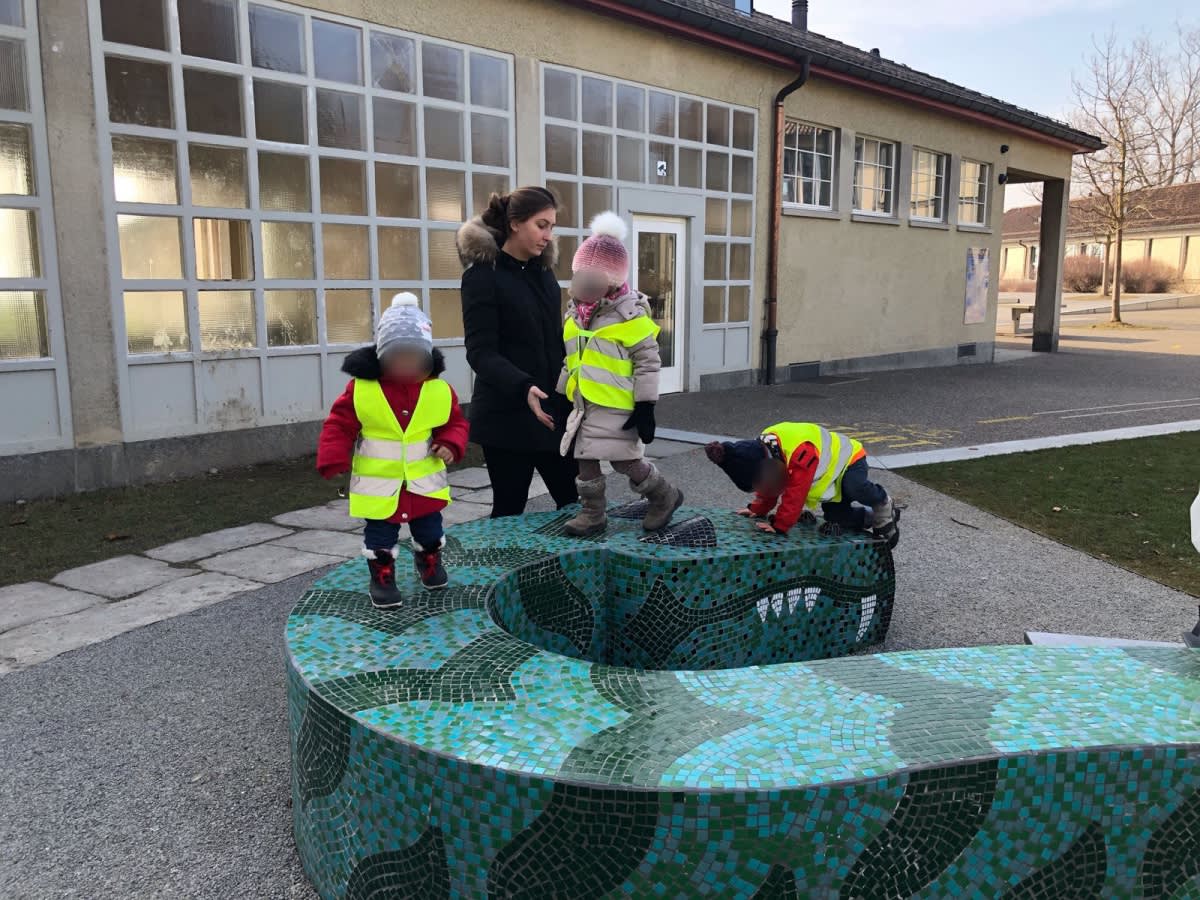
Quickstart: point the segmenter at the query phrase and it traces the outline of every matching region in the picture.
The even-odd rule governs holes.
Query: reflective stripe
[[[400,491],[400,482],[392,478],[379,477],[356,474],[352,474],[349,487],[351,493],[360,494],[371,497],[391,497]]]
[[[818,426],[820,433],[819,459],[816,473],[814,477],[814,482],[820,481],[829,469],[831,454],[832,433],[822,427]],[[790,449],[793,453],[795,448]]]
[[[399,441],[374,438],[364,438],[359,441],[356,451],[359,455],[376,459],[401,461],[406,459],[410,461],[420,460],[428,456],[430,451],[430,441],[420,441],[405,443]]]
[[[632,392],[634,388],[634,380],[631,374],[627,376],[604,368],[599,368],[586,364],[579,370],[579,378],[586,384],[590,382],[598,385],[611,387]]]
[[[415,478],[409,482],[409,489],[413,492],[425,496],[432,496],[448,489],[448,481],[447,474],[444,469],[419,478]]]

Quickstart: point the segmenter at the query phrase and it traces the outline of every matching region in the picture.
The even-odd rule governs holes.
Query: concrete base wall
[[[924,368],[970,364],[990,363],[994,361],[995,343],[988,341],[881,355],[798,363],[778,367],[776,371],[776,383],[798,382],[826,375],[850,374],[912,368]],[[759,372],[756,368],[740,371],[704,374],[700,376],[701,390],[723,390],[752,386],[758,383]]]
[[[241,467],[314,454],[321,421],[183,437],[3,457],[4,478],[0,480],[0,502],[60,496],[97,489],[163,482],[202,474],[213,468],[221,469]]]

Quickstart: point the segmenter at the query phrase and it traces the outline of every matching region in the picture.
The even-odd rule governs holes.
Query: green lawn
[[[1200,555],[1191,544],[1189,510],[1200,486],[1200,432],[1180,434],[1002,456],[905,469],[902,475],[1080,550],[1196,596],[1200,596]]]
[[[327,482],[316,473],[312,456],[160,484],[99,491],[57,499],[0,505],[0,586],[32,580],[45,580],[63,570],[123,554],[143,551],[170,542],[224,528],[269,520],[272,516],[337,500],[339,487],[346,485],[346,477]],[[479,449],[472,444],[465,459],[453,468],[483,464]]]

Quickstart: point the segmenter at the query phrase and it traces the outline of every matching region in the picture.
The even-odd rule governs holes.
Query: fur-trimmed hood
[[[461,226],[456,235],[456,245],[461,264],[466,268],[477,263],[493,266],[504,238],[502,233],[484,224],[481,217],[475,217]],[[553,239],[538,258],[544,267],[552,270],[557,262],[557,240]]]
[[[341,369],[346,374],[354,378],[359,378],[369,380],[379,380],[382,375],[382,370],[375,344],[352,351],[344,360]],[[445,370],[445,361],[442,352],[435,346],[432,351],[433,366],[429,378],[439,377]]]

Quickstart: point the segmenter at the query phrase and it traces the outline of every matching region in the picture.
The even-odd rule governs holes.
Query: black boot
[[[445,543],[444,537],[435,548],[430,550],[425,549],[414,541],[414,556],[417,573],[424,587],[428,590],[435,590],[443,588],[448,584],[448,575],[441,561],[441,550]]]
[[[403,597],[396,587],[395,570],[395,559],[392,551],[378,549],[364,551],[371,575],[369,592],[373,606],[378,609],[391,609],[399,607],[403,604]]]

